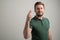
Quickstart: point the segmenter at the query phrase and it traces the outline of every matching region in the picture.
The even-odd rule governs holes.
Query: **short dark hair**
[[[34,10],[35,9],[37,5],[43,5],[44,9],[45,7],[44,2],[43,4],[40,0],[39,2],[36,2],[34,6]]]

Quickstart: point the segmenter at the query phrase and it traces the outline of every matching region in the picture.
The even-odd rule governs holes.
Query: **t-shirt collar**
[[[37,20],[43,20],[44,16],[42,19],[39,19],[35,16],[34,18]]]

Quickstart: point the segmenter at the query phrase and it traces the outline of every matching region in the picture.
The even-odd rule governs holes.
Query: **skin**
[[[32,29],[29,27],[30,20],[32,19],[32,14],[31,10],[30,10],[27,15],[25,26],[23,33],[25,39],[28,39],[30,37]],[[43,17],[43,16],[45,9],[43,6],[44,5],[39,5],[41,4],[37,5],[36,6],[35,10],[36,16],[38,19],[42,19]],[[48,40],[52,40],[52,33],[49,27],[48,34]]]

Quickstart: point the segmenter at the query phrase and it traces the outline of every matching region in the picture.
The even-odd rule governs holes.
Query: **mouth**
[[[44,13],[38,13],[38,15],[42,15]]]
[[[39,17],[43,16],[43,13],[37,13],[36,15]]]

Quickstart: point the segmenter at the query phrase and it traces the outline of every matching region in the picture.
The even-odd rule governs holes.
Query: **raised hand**
[[[30,21],[32,18],[32,14],[31,10],[30,10],[27,15],[27,21]]]

